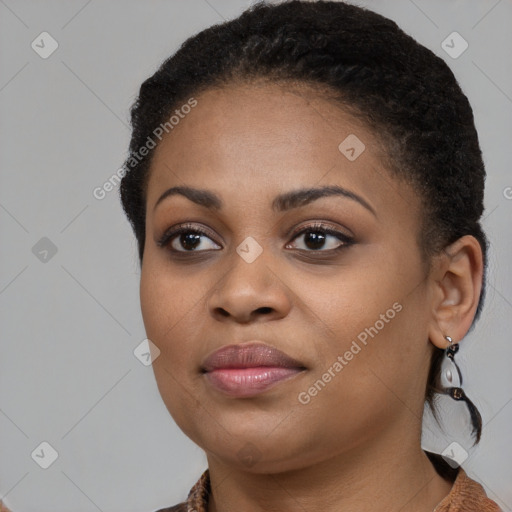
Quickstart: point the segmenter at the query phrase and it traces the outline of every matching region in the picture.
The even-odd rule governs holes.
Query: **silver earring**
[[[443,336],[449,343],[445,350],[446,358],[442,361],[440,374],[441,380],[446,382],[441,383],[441,389],[435,388],[437,392],[449,395],[452,399],[465,402],[469,410],[473,427],[473,432],[476,436],[476,442],[480,440],[482,420],[478,410],[470,399],[466,395],[461,386],[463,381],[461,372],[455,360],[455,355],[459,349],[458,343],[454,343],[450,336]]]
[[[445,371],[444,374],[450,386],[453,386],[454,379],[455,377],[454,373],[456,372],[459,379],[459,386],[462,385],[462,376],[460,370],[455,362],[454,357],[457,352],[459,348],[459,344],[453,344],[453,339],[449,336],[444,336],[447,341],[449,342],[449,346],[446,348],[445,353],[451,364],[449,366]]]
[[[454,344],[452,338],[449,336],[444,336],[449,343],[449,345],[445,350],[445,355],[447,356],[449,367],[445,370],[444,375],[448,382],[447,391],[452,398],[456,400],[465,400],[465,394],[461,387],[463,382],[462,375],[460,370],[454,358],[459,349],[458,343]],[[458,383],[454,383],[455,375],[458,377]]]

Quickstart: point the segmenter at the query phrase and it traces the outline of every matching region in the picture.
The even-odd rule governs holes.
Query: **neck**
[[[212,492],[210,498],[208,512],[227,512],[240,509],[245,512],[306,510],[310,512],[338,512],[345,509],[354,512],[396,512],[406,510],[417,512],[432,512],[436,506],[450,491],[453,483],[441,477],[421,447],[419,437],[411,437],[409,441],[398,439],[391,443],[385,443],[386,439],[380,438],[377,446],[368,443],[309,466],[284,472],[259,474],[241,470],[225,464],[208,454],[208,462]]]

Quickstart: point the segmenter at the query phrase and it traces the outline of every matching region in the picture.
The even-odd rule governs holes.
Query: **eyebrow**
[[[337,186],[325,186],[314,188],[306,188],[290,191],[279,195],[275,197],[272,203],[272,209],[277,212],[283,212],[295,208],[301,207],[321,198],[332,196],[341,196],[353,200],[361,205],[376,216],[376,212],[369,203],[357,194],[344,188]],[[187,186],[177,186],[168,189],[161,195],[155,204],[154,209],[165,199],[174,195],[181,195],[187,198],[191,201],[210,210],[221,210],[223,206],[222,199],[215,193],[209,190],[196,188]]]

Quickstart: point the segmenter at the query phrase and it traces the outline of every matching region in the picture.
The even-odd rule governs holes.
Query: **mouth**
[[[211,354],[204,360],[201,370],[210,386],[226,395],[234,397],[249,397],[258,395],[283,382],[292,378],[306,370],[303,364],[277,349],[259,341],[254,341],[239,344],[224,346]]]

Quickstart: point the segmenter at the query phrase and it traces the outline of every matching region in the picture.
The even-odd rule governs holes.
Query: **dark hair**
[[[484,273],[482,291],[471,329],[480,315],[485,293],[487,240],[479,222],[483,209],[485,171],[471,107],[450,69],[443,60],[402,31],[395,22],[369,10],[337,1],[308,1],[292,0],[277,4],[257,3],[233,20],[210,27],[187,39],[175,54],[165,60],[156,72],[141,85],[139,95],[131,110],[132,135],[129,155],[124,165],[125,173],[120,188],[122,205],[137,237],[140,264],[143,258],[145,233],[146,190],[153,149],[142,158],[138,151],[149,142],[158,126],[163,126],[176,108],[207,89],[254,80],[267,80],[273,83],[308,84],[328,99],[338,103],[353,115],[365,121],[385,147],[385,159],[392,174],[412,185],[422,201],[423,219],[418,242],[425,262],[464,235],[473,235],[479,242],[483,253]],[[444,351],[433,346],[425,399],[437,420],[435,399],[439,386],[439,374]],[[480,439],[482,425],[479,412],[471,415],[476,442]]]

